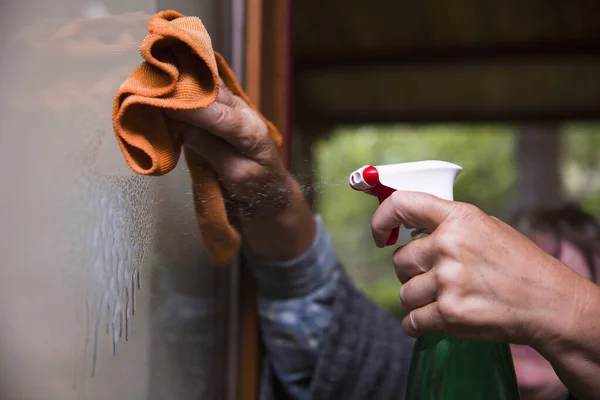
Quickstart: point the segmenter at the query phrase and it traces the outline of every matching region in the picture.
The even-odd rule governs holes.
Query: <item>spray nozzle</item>
[[[353,172],[349,178],[350,186],[354,189],[377,197],[380,203],[397,190],[423,192],[428,193],[447,200],[453,200],[453,189],[455,178],[463,169],[458,165],[442,161],[421,161],[417,162],[394,164],[379,166],[364,166]],[[387,242],[387,246],[396,244],[399,234],[399,228],[395,228]]]

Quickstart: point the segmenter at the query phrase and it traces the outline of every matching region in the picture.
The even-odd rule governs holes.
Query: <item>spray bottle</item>
[[[408,378],[406,400],[519,400],[519,393],[512,358],[508,344],[504,343],[472,341],[457,339],[445,333],[423,335],[418,338],[415,345]],[[364,166],[351,174],[349,179],[351,188],[378,197],[380,204],[396,190],[407,191],[425,192],[450,201],[454,199],[453,189],[455,179],[462,170],[461,166],[441,161],[422,161],[416,162],[377,166]],[[429,235],[425,229],[417,228],[412,231],[411,236],[413,240]],[[387,246],[396,244],[399,234],[399,228],[395,228],[387,242]]]

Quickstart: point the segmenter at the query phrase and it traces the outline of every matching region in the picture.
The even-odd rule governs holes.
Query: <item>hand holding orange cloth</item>
[[[241,88],[231,70],[221,55],[213,51],[210,37],[198,17],[186,17],[174,11],[163,11],[151,17],[148,26],[149,35],[140,44],[140,53],[145,61],[130,75],[117,92],[113,108],[113,127],[125,159],[132,170],[139,174],[160,176],[171,171],[177,164],[182,146],[181,133],[185,127],[182,123],[164,117],[160,109],[188,110],[208,107],[218,98],[219,76],[231,91],[255,108]],[[203,242],[214,265],[224,265],[233,260],[240,248],[240,235],[230,222],[226,210],[222,192],[214,172],[200,156],[186,149],[184,153],[191,173],[196,214]],[[280,150],[283,141],[275,126],[261,116],[268,128],[270,136]]]

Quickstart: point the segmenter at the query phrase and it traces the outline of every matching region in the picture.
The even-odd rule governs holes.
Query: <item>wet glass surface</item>
[[[232,269],[211,267],[201,246],[194,217],[189,178],[183,162],[167,177],[137,177],[126,165],[112,132],[111,113],[113,95],[123,80],[141,61],[136,46],[145,35],[149,15],[166,8],[200,16],[213,36],[215,48],[225,47],[223,2],[219,1],[164,1],[132,0],[93,2],[62,0],[54,2],[10,0],[1,4],[0,115],[0,253],[3,259],[0,268],[0,398],[8,400],[84,399],[180,399],[227,398],[226,390],[233,383],[228,322],[230,315]]]

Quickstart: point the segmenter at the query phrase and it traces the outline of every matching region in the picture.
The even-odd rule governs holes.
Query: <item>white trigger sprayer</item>
[[[374,166],[364,166],[353,172],[349,178],[350,186],[354,189],[378,197],[380,204],[395,191],[404,191],[425,192],[450,201],[454,200],[453,191],[455,179],[462,170],[460,166],[447,162],[434,160]],[[390,236],[386,245],[394,245],[397,241],[399,234],[399,228],[395,228]]]

